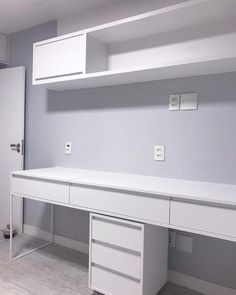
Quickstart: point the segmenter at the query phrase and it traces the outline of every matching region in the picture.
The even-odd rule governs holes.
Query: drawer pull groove
[[[137,256],[141,256],[141,252],[129,249],[119,246],[115,245],[105,242],[100,241],[95,239],[92,239],[92,243],[97,244],[110,248],[117,250],[133,255]]]
[[[92,262],[91,265],[98,268],[102,269],[109,272],[120,276],[125,278],[139,283],[141,282],[140,279],[138,279],[128,275],[122,273],[111,269],[100,265],[96,264]]]
[[[115,224],[121,226],[125,228],[129,228],[140,231],[142,230],[142,229],[141,225],[140,227],[129,223],[125,223],[113,220],[108,220],[105,218],[92,216],[94,217],[91,219],[96,220],[97,220],[111,224]],[[129,222],[131,221],[126,221]]]

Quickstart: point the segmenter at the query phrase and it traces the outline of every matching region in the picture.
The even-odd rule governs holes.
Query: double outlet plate
[[[155,145],[154,148],[154,157],[155,161],[165,161],[165,146],[163,145]]]

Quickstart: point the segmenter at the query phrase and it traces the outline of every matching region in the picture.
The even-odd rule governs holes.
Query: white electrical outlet
[[[71,155],[72,151],[72,143],[70,142],[66,142],[65,145],[65,154],[70,155]]]
[[[181,98],[180,109],[181,111],[186,110],[197,110],[198,108],[198,94],[196,93],[184,93],[186,94],[181,94]]]
[[[165,146],[163,145],[155,145],[154,148],[154,159],[157,161],[165,161]]]
[[[172,111],[178,111],[180,108],[180,99],[181,95],[179,94],[172,94],[170,95],[169,106],[169,110]]]
[[[176,232],[172,230],[169,230],[168,235],[168,243],[169,247],[175,247],[176,245]]]
[[[191,254],[193,249],[193,238],[191,237],[180,235],[178,234],[176,238],[176,249],[183,252]]]

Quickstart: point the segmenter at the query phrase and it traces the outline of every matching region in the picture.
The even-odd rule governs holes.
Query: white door
[[[14,170],[22,170],[24,161],[22,146],[23,148],[24,132],[24,119],[25,97],[25,67],[17,67],[0,70],[0,230],[4,228],[9,223],[10,219],[9,210],[10,212],[10,172]],[[20,198],[15,198],[13,207],[14,209],[14,216],[13,223],[18,231],[22,231],[22,224],[23,202]]]

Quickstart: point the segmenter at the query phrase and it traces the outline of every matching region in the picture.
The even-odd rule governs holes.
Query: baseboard
[[[54,243],[70,249],[75,250],[82,253],[87,254],[89,253],[89,245],[85,243],[66,238],[58,235],[54,235]],[[47,241],[51,241],[51,233],[48,232],[40,229],[36,227],[24,224],[23,228],[23,232],[28,235],[42,239]]]
[[[51,241],[51,234],[49,232],[42,230],[39,228],[32,226],[24,224],[23,227],[23,233],[24,233],[31,236],[36,237],[43,240],[50,241]]]
[[[206,295],[234,295],[236,294],[236,290],[221,286],[207,281],[201,280],[191,276],[171,270],[169,270],[168,273],[168,281],[177,284],[195,291]]]
[[[70,249],[75,250],[82,253],[87,254],[89,254],[89,245],[85,243],[78,241],[77,241],[63,237],[58,235],[54,235],[54,242],[57,244]]]

